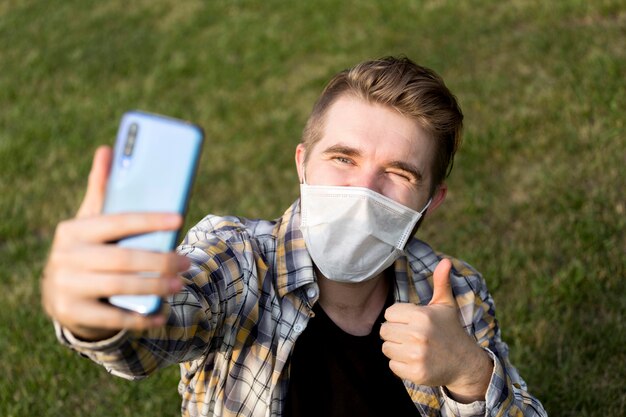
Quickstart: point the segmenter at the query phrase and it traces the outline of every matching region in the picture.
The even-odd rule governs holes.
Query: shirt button
[[[315,298],[316,297],[318,293],[316,288],[312,287],[309,287],[306,292],[308,298],[311,299]]]
[[[295,324],[293,330],[297,333],[301,333],[303,331],[303,327],[302,325],[298,323],[299,324]]]

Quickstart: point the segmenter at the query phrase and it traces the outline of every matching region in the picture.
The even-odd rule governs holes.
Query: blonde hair
[[[454,155],[461,143],[463,114],[454,95],[448,90],[443,80],[432,70],[416,64],[406,57],[386,57],[375,60],[363,62],[350,69],[344,70],[331,79],[314,106],[303,131],[302,142],[305,148],[305,163],[310,150],[323,136],[326,112],[341,95],[350,94],[367,101],[388,106],[413,119],[435,140],[436,150],[432,167],[432,191],[448,176],[452,168]]]

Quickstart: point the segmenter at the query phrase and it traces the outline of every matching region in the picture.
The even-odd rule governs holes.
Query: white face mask
[[[430,200],[421,212],[417,212],[367,188],[344,186],[317,186],[304,183],[301,186],[301,229],[310,256],[321,273],[330,280],[341,282],[361,282],[375,277],[394,262],[401,255],[414,227],[430,204]]]

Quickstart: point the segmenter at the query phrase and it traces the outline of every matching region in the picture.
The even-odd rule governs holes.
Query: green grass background
[[[450,190],[446,205],[425,223],[420,235],[438,249],[466,260],[483,272],[497,303],[499,319],[513,359],[532,390],[553,416],[621,416],[626,414],[626,332],[624,327],[626,252],[626,144],[624,118],[626,107],[626,3],[617,0],[519,1],[425,1],[409,0],[365,1],[62,1],[3,0],[0,11],[0,416],[179,416],[176,366],[136,384],[121,380],[57,344],[50,323],[40,307],[39,278],[57,221],[73,216],[82,197],[93,152],[100,143],[112,144],[119,118],[125,110],[137,108],[191,120],[204,126],[208,137],[186,227],[210,212],[276,218],[299,195],[293,156],[306,116],[328,77],[360,60],[401,53],[440,72],[458,97],[466,115],[465,140],[449,182]]]

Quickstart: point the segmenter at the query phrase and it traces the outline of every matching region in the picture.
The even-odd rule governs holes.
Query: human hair
[[[343,70],[330,80],[315,104],[303,131],[302,140],[305,150],[305,163],[312,148],[322,137],[325,124],[325,115],[332,104],[341,96],[349,94],[367,101],[387,106],[416,121],[429,135],[435,142],[435,156],[432,166],[432,177],[431,192],[444,181],[452,169],[454,155],[461,143],[463,115],[455,97],[446,86],[442,78],[431,69],[418,65],[406,57],[389,57],[363,62],[350,69]]]

